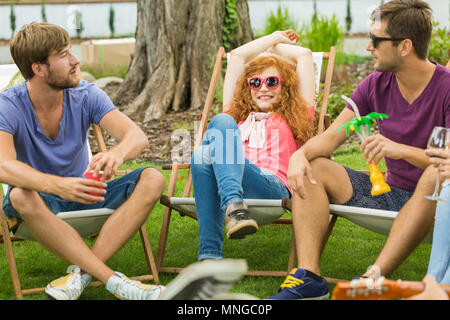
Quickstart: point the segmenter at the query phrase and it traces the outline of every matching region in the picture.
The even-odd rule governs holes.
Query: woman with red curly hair
[[[199,231],[200,250],[198,256],[198,260],[222,258],[223,228],[225,223],[227,237],[231,239],[239,239],[256,232],[258,228],[257,222],[250,217],[244,198],[269,199],[278,199],[290,197],[291,192],[287,182],[287,171],[290,156],[311,136],[313,129],[313,106],[315,87],[312,55],[311,50],[294,45],[300,38],[293,30],[275,32],[267,36],[259,38],[231,51],[224,83],[223,96],[223,104],[224,112],[214,117],[206,130],[201,146],[195,149],[191,161],[191,168]]]

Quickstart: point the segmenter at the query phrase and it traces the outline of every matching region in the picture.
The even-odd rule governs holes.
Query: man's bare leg
[[[148,168],[142,171],[138,182],[134,190],[129,199],[122,204],[104,224],[92,248],[92,250],[99,259],[106,262],[127,242],[146,221],[152,209],[164,191],[165,187],[165,178],[160,172],[152,168]]]
[[[30,231],[36,240],[45,248],[66,261],[70,263],[78,266],[105,284],[114,273],[111,269],[106,266],[91,250],[86,244],[75,229],[59,218],[49,210],[40,196],[37,192],[16,187],[11,190],[10,194],[10,198],[12,205],[26,223]]]
[[[431,201],[424,198],[425,195],[430,195],[434,189],[437,170],[430,165],[423,173],[411,198],[402,208],[395,219],[385,244],[374,265],[378,267],[381,275],[388,276],[399,266],[425,237],[433,224],[436,207],[436,201]],[[364,275],[371,276],[376,270],[372,270]]]
[[[320,274],[320,256],[323,242],[327,232],[329,221],[329,202],[340,204],[344,203],[351,198],[353,191],[350,179],[345,168],[329,159],[321,158],[317,158],[311,162],[313,176],[317,183],[312,185],[306,177],[304,180],[306,191],[306,199],[301,199],[299,195],[293,194],[292,205],[293,226],[295,234],[296,250],[298,261],[298,267],[304,269]]]

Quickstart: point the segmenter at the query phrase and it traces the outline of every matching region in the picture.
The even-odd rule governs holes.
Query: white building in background
[[[76,17],[75,13],[78,9],[81,13],[81,19],[84,28],[81,37],[110,37],[109,18],[110,3],[93,3],[91,4],[46,4],[45,9],[47,21],[58,25],[68,30],[71,37],[76,36]],[[121,3],[113,3],[113,7],[115,11],[115,34],[123,36],[134,35],[136,30],[137,12],[136,2],[125,2]],[[16,31],[23,25],[35,21],[39,22],[42,21],[41,5],[14,5],[16,20]],[[0,19],[2,27],[0,29],[0,39],[8,39],[11,37],[10,16],[10,5],[0,5]]]
[[[289,9],[289,13],[300,23],[310,21],[313,11],[313,6],[314,0],[281,0],[277,1],[267,0],[248,0],[249,10],[252,27],[255,29],[263,29],[267,17],[271,11],[275,11],[279,5]],[[351,9],[352,23],[350,33],[369,33],[370,14],[374,9],[381,4],[382,0],[351,0]],[[342,27],[345,28],[345,20],[347,13],[347,0],[316,0],[318,14],[330,17],[335,14]],[[450,28],[450,0],[425,0],[432,8],[435,21],[439,22],[440,26]]]
[[[109,13],[110,3],[94,3],[90,4],[77,4],[73,5],[61,4],[45,4],[47,21],[67,28],[71,36],[76,36],[75,23],[75,11],[80,9],[84,30],[81,37],[110,37],[109,20]],[[300,23],[309,21],[313,13],[313,0],[248,0],[251,23],[254,29],[263,29],[266,20],[271,11],[275,11],[279,5],[288,8],[289,12]],[[136,2],[112,3],[115,13],[115,35],[126,36],[134,35],[136,29],[137,11]],[[380,4],[382,0],[351,0],[351,8],[352,18],[351,33],[361,33],[368,32],[369,15],[372,9]],[[342,27],[345,27],[346,7],[347,0],[316,0],[318,13],[330,17],[335,13]],[[36,5],[15,5],[16,25],[16,30],[25,24],[34,21],[42,21],[40,4]],[[442,26],[450,30],[450,0],[427,0],[433,10],[435,19]],[[11,38],[10,17],[10,5],[0,5],[0,19],[1,23],[0,34],[0,39],[7,39]]]
[[[73,5],[61,4],[45,4],[47,21],[61,26],[67,29],[73,38],[77,35],[75,28],[76,23],[75,16],[75,11],[80,10],[84,29],[81,35],[84,38],[106,38],[110,37],[109,18],[110,3],[94,3]],[[249,11],[251,23],[254,30],[262,30],[269,14],[281,6],[288,9],[291,16],[298,21],[299,28],[303,22],[310,21],[313,11],[314,0],[248,0]],[[122,37],[131,37],[135,35],[137,16],[137,7],[135,1],[112,4],[115,11],[115,35]],[[368,33],[369,29],[368,25],[370,12],[381,3],[381,0],[351,0],[352,23],[350,33]],[[343,29],[347,12],[346,5],[348,0],[316,0],[318,14],[330,17],[335,14]],[[36,5],[15,5],[16,25],[16,31],[23,25],[35,21],[42,21],[41,10],[41,4]],[[442,26],[450,30],[450,0],[427,0],[433,10],[435,20]],[[365,49],[368,39],[362,38],[345,38],[344,43],[344,52],[363,56],[369,54]],[[11,35],[10,20],[10,5],[0,5],[0,39],[10,39]],[[7,45],[2,45],[0,49],[0,64],[12,63],[12,59]],[[73,51],[81,59],[81,50],[79,45],[73,44]]]

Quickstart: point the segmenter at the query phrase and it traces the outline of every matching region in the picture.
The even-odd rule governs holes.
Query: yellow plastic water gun
[[[340,127],[336,131],[341,129],[346,128],[347,137],[352,129],[359,137],[361,142],[365,140],[370,134],[371,129],[372,125],[377,119],[382,120],[389,117],[385,114],[372,112],[365,116],[361,117],[358,109],[355,103],[349,98],[343,95],[342,98],[349,102],[353,108],[357,116],[349,122]],[[390,187],[385,181],[384,176],[379,169],[378,165],[372,161],[370,164],[368,164],[370,175],[370,180],[372,184],[371,195],[374,196],[389,192],[391,191]]]

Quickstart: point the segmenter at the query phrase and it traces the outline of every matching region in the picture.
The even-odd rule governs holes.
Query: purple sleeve
[[[355,103],[358,108],[360,115],[364,116],[372,112],[371,108],[370,97],[370,92],[372,75],[370,75],[361,82],[353,93],[352,92],[351,98]],[[354,112],[353,107],[347,102],[346,108]]]
[[[450,128],[450,94],[448,94],[444,103],[444,105],[445,111],[444,109],[445,124],[446,128]]]

